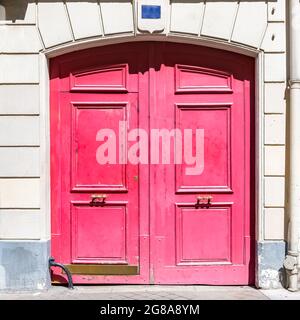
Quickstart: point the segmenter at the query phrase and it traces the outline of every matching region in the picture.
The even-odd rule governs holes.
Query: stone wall
[[[0,28],[0,235],[0,240],[23,241],[48,241],[50,237],[49,142],[49,131],[48,118],[49,114],[47,57],[89,46],[94,46],[116,41],[130,41],[144,39],[145,34],[141,31],[137,22],[137,1],[120,0],[116,1],[68,1],[34,0],[10,1],[1,1]],[[269,243],[278,243],[282,257],[285,235],[285,183],[286,103],[285,99],[286,79],[286,54],[285,1],[220,1],[175,0],[163,1],[167,6],[163,32],[146,36],[150,39],[165,41],[183,41],[215,46],[226,49],[239,50],[257,57],[257,152],[256,156],[257,166],[257,239],[261,246],[266,245],[266,249],[275,247]],[[268,281],[260,282],[262,269],[258,269],[258,285],[265,287],[279,286],[278,274]],[[259,255],[264,255],[265,250],[261,250]]]

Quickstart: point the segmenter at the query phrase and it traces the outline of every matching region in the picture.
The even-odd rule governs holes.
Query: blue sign
[[[142,14],[142,19],[160,19],[161,17],[161,6],[149,5],[143,5],[141,6]]]

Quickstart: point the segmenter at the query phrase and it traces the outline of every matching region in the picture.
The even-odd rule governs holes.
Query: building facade
[[[299,116],[300,22],[300,5],[298,0],[246,1],[155,0],[81,1],[28,0],[16,1],[0,0],[0,290],[32,290],[49,288],[51,281],[64,282],[66,275],[54,267],[50,278],[48,263],[50,257],[68,266],[76,283],[115,283],[254,284],[261,288],[298,287],[298,262],[300,218],[299,168],[300,133],[297,122]],[[99,128],[115,128],[116,121],[127,121],[128,129],[141,128],[148,133],[155,128],[201,129],[204,133],[204,166],[201,173],[188,177],[182,173],[183,166],[142,164],[97,165],[95,155],[86,157],[98,148],[101,138],[97,138]]]

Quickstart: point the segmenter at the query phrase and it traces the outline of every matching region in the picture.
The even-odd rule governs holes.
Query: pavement
[[[293,293],[284,289],[268,290],[259,290],[255,288],[247,286],[166,286],[150,285],[146,286],[142,285],[104,285],[100,286],[77,286],[72,290],[62,286],[52,286],[48,291],[32,292],[28,292],[0,293],[0,300],[300,300],[300,292]]]

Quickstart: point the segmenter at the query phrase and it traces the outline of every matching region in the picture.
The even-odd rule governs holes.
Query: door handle
[[[104,204],[105,200],[106,200],[107,196],[106,194],[92,194],[91,197],[91,204],[96,204],[101,203],[99,204]]]
[[[197,199],[196,205],[210,205],[213,199],[213,196],[209,195],[204,195],[206,196],[197,196],[196,201]]]

